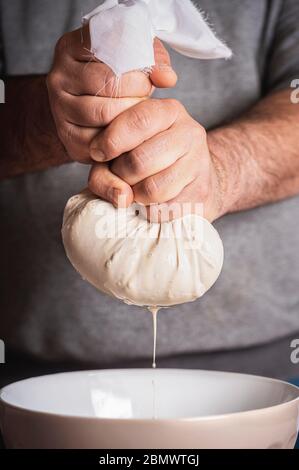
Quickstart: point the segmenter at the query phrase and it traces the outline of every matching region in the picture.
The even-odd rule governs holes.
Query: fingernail
[[[104,161],[106,160],[106,156],[103,151],[95,147],[94,147],[90,149],[91,158],[94,160],[99,161]]]
[[[126,207],[126,195],[122,193],[122,191],[118,188],[109,188],[107,192],[107,196],[110,201],[114,206],[119,208]]]

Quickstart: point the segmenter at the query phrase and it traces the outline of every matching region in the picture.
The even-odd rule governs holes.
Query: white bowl
[[[299,402],[299,389],[287,383],[266,378],[240,374],[191,370],[157,369],[125,369],[64,373],[24,380],[5,387],[0,393],[0,421],[5,443],[8,448],[95,448],[99,449],[128,448],[195,448],[293,448],[298,428]]]

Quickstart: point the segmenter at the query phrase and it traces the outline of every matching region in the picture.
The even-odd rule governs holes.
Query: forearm
[[[55,126],[49,106],[47,89],[45,80],[45,76],[35,76],[33,77],[21,77],[9,78],[5,80],[6,90],[6,103],[0,106],[0,117],[1,121],[0,132],[1,151],[0,164],[0,179],[16,176],[20,174],[41,170],[67,162],[69,159],[57,135]]]
[[[208,136],[209,148],[219,175],[222,196],[221,201],[220,215],[230,212],[240,211],[282,199],[299,193],[299,106],[291,103],[289,89],[270,95],[262,100],[242,118],[230,124],[209,132]]]

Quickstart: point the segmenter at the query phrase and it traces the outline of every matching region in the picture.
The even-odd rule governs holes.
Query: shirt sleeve
[[[264,87],[265,91],[270,91],[289,88],[292,80],[299,77],[299,0],[283,0],[277,21],[272,42],[267,61],[264,79]]]

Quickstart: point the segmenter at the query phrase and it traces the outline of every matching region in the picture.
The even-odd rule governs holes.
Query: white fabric
[[[222,42],[218,39],[201,14],[190,0],[107,0],[83,18],[83,22],[90,24],[91,49],[97,58],[108,65],[117,76],[133,70],[146,69],[155,65],[153,45],[153,39],[157,37],[169,45],[178,52],[191,58],[204,59],[231,58],[232,51]]]
[[[109,202],[105,202],[86,190],[68,201],[64,214],[62,233],[63,241],[68,258],[83,278],[103,292],[122,300],[127,303],[142,306],[169,306],[192,301],[200,297],[214,284],[220,273],[223,262],[223,245],[217,232],[207,220],[195,214],[188,215],[170,222],[158,223],[149,223],[140,213],[140,206],[134,205],[127,209],[115,209]]]

